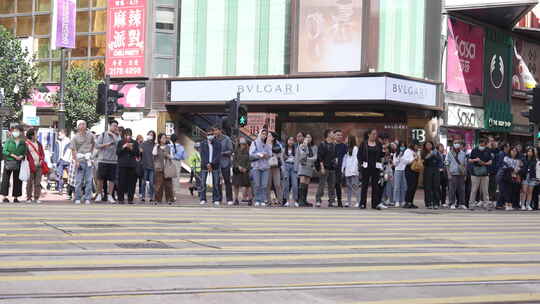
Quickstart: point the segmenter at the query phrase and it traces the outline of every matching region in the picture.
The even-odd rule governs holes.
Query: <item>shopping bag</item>
[[[23,160],[21,163],[19,175],[19,179],[22,181],[28,181],[30,177],[30,169],[29,164],[27,160]]]

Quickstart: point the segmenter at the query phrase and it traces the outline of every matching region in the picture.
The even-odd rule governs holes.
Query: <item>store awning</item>
[[[445,0],[445,10],[449,13],[466,17],[480,21],[484,23],[493,25],[501,28],[512,29],[524,15],[534,8],[539,2],[538,0]]]

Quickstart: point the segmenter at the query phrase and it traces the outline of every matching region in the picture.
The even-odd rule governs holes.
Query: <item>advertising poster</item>
[[[485,34],[483,28],[465,23],[452,18],[448,18],[448,37],[447,60],[447,74],[446,89],[448,91],[470,95],[482,95],[483,91],[483,84],[484,40]]]
[[[71,48],[75,48],[76,24],[76,0],[55,0],[53,3],[53,9],[51,37],[51,49]]]
[[[107,27],[106,73],[112,77],[143,77],[145,74],[145,66],[144,64],[145,54],[146,0],[133,0],[125,1],[109,0],[107,14],[108,18]]]
[[[59,90],[59,86],[57,85],[42,85],[44,86],[38,88],[34,90],[31,96],[31,104],[36,107],[39,108],[43,108],[52,107],[53,105],[52,99],[54,94],[56,94]]]
[[[489,36],[487,35],[485,43],[485,63],[484,67],[485,93],[485,102],[488,103],[496,102],[503,103],[510,103],[510,82],[512,70],[513,44],[512,40],[509,36],[497,31],[490,30]]]
[[[346,71],[357,71],[361,70],[362,6],[362,0],[300,0],[299,5],[299,25],[298,72],[323,72]]]
[[[117,90],[125,96],[118,99],[118,103],[122,105],[127,108],[141,108],[145,106],[145,96],[146,90],[144,82],[139,84],[133,83],[125,83],[127,84],[115,85],[110,85],[111,90]]]
[[[534,44],[526,42],[522,40],[514,40],[513,66],[512,89],[518,91],[523,91],[531,89],[535,87],[539,79],[540,67],[540,47]]]

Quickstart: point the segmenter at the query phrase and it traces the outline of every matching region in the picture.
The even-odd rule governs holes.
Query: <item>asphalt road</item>
[[[353,209],[235,208],[95,205],[85,206],[58,203],[49,205],[0,204],[0,303],[30,304],[85,303],[344,303],[410,304],[447,303],[540,303],[540,212],[518,212],[443,210],[392,210],[379,211]]]

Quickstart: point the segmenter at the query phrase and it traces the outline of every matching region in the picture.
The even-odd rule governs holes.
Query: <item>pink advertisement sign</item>
[[[124,94],[124,97],[120,98],[118,102],[127,108],[141,108],[145,106],[145,94],[146,89],[144,83],[127,83],[129,84],[114,85],[114,84],[109,87],[114,90],[119,90],[120,93]]]
[[[41,87],[34,90],[32,94],[31,100],[31,104],[39,108],[53,107],[52,99],[53,95],[57,93],[59,90],[59,86],[57,85],[45,85]]]
[[[447,74],[446,89],[448,91],[470,95],[482,95],[483,89],[483,75],[484,41],[485,33],[483,28],[465,23],[449,17],[448,22],[448,37],[447,60]]]

